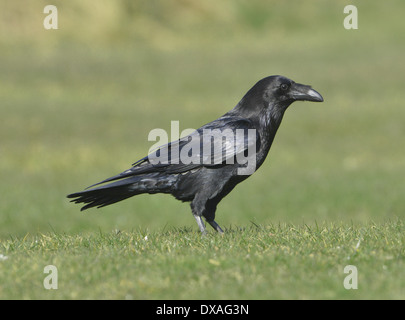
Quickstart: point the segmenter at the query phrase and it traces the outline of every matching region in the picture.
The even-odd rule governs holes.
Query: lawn
[[[343,4],[318,1],[284,3],[255,1],[191,2],[182,6],[161,1],[151,6],[141,2],[117,1],[117,6],[105,0],[96,8],[78,1],[54,1],[59,10],[59,30],[44,30],[42,25],[44,1],[22,7],[7,3],[0,4],[0,105],[0,299],[292,299],[405,299],[404,235],[405,117],[404,99],[405,65],[401,63],[405,49],[403,10],[405,6],[401,1],[374,2],[354,1],[359,10],[359,30],[346,30],[343,26]],[[82,212],[64,196],[122,171],[145,155],[154,142],[147,139],[149,131],[156,128],[170,129],[170,120],[180,120],[180,129],[197,128],[229,111],[256,81],[271,74],[282,74],[302,83],[310,84],[326,98],[322,104],[296,102],[287,112],[267,160],[257,173],[240,185],[219,204],[216,221],[227,230],[224,237],[211,232],[205,237],[201,236],[188,206],[166,195],[141,195],[109,207]],[[58,269],[58,290],[44,290],[45,265],[55,265]],[[358,290],[346,290],[343,285],[347,264],[358,267]]]
[[[28,239],[12,239],[3,242],[3,249],[7,250],[9,258],[2,261],[2,279],[14,279],[1,287],[0,292],[1,297],[24,299],[222,299],[375,299],[381,298],[396,299],[405,297],[403,271],[405,267],[404,250],[404,224],[399,221],[390,221],[383,224],[370,224],[359,226],[344,224],[316,225],[312,227],[306,225],[296,226],[287,224],[269,225],[264,226],[253,224],[243,228],[233,227],[226,230],[226,235],[210,234],[204,237],[190,228],[162,229],[152,232],[148,230],[116,231],[108,233],[97,232],[85,235],[81,234],[70,235],[53,233],[39,234]],[[48,264],[57,267],[58,283],[57,290],[45,290],[43,284],[45,278],[44,269]],[[352,264],[357,268],[358,290],[344,289],[344,278],[351,275],[344,272],[344,268]]]

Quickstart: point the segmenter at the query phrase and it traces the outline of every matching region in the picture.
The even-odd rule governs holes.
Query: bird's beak
[[[293,83],[290,90],[290,94],[294,100],[309,101],[319,102],[323,102],[324,100],[320,93],[319,93],[313,89],[309,86],[297,83]]]

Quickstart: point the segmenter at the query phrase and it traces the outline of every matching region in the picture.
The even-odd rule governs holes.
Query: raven
[[[86,190],[68,195],[72,202],[85,204],[81,210],[93,207],[103,207],[139,194],[147,193],[151,194],[164,193],[173,195],[176,199],[190,203],[192,213],[202,233],[206,230],[202,216],[217,232],[224,233],[214,219],[217,206],[222,199],[232,191],[234,187],[255,172],[263,163],[269,151],[286,109],[296,100],[322,102],[323,98],[320,94],[309,86],[297,83],[285,77],[277,75],[267,77],[259,81],[248,91],[234,108],[219,118],[203,126],[187,136],[160,147],[154,152],[134,163],[131,168],[117,175],[90,186]],[[222,136],[218,140],[213,132],[222,134],[227,131],[225,142]]]

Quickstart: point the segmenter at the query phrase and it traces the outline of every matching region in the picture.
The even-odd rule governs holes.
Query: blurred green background
[[[153,143],[146,140],[150,130],[156,128],[170,129],[170,120],[180,120],[180,129],[197,128],[229,111],[256,81],[268,75],[280,74],[302,83],[310,84],[325,97],[324,104],[296,103],[288,110],[267,160],[256,174],[238,187],[219,205],[217,222],[223,227],[273,223],[306,223],[344,221],[364,222],[403,218],[405,213],[404,184],[405,167],[404,134],[405,65],[403,61],[405,49],[405,1],[216,1],[129,1],[12,1],[0,0],[0,239],[52,231],[63,233],[87,233],[117,229],[130,231],[138,228],[154,230],[182,226],[197,228],[188,206],[166,195],[141,195],[104,209],[79,212],[79,206],[69,203],[65,196],[126,169],[145,154]],[[357,5],[359,15],[359,30],[345,30],[343,7],[348,4]],[[48,3],[58,7],[58,30],[45,30],[43,9]]]

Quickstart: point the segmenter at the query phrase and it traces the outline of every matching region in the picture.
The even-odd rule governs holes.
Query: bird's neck
[[[260,136],[260,148],[257,152],[258,167],[262,164],[270,149],[278,129],[282,121],[285,111],[288,107],[288,105],[277,105],[273,104],[271,108],[263,105],[259,102],[255,104],[245,104],[243,98],[242,101],[232,110],[226,114],[227,116],[232,115],[236,115],[243,118],[248,119],[253,123]]]
[[[260,137],[261,141],[260,148],[257,153],[257,170],[264,161],[271,147],[275,137],[278,129],[282,121],[285,112],[285,108],[273,108],[271,109],[263,109],[262,111],[254,121],[259,132]]]
[[[270,109],[263,109],[261,113],[259,115],[260,127],[258,128],[262,128],[263,132],[268,134],[274,137],[282,121],[285,112],[285,108],[279,107],[281,108],[276,108],[274,107]]]

